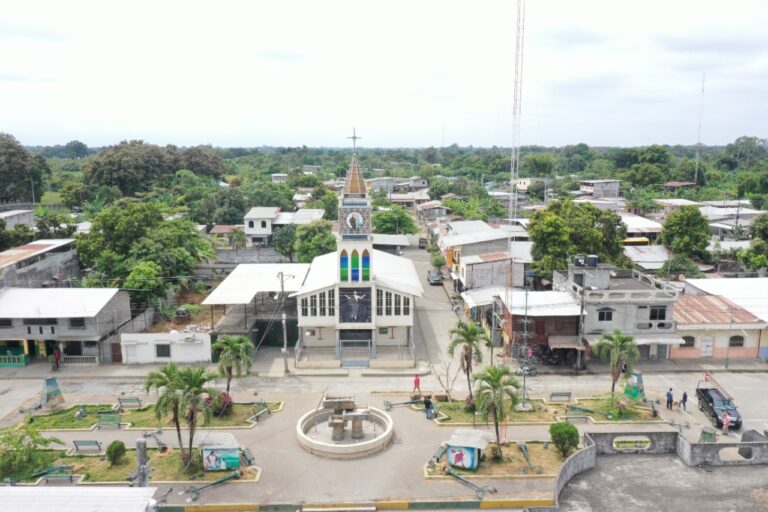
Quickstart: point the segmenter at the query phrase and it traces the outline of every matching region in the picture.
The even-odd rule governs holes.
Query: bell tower
[[[352,159],[347,174],[339,205],[338,215],[339,235],[340,239],[338,244],[339,264],[339,282],[363,282],[371,280],[371,262],[372,248],[371,225],[371,203],[357,158],[356,149],[356,140],[360,139],[353,130],[353,150]]]

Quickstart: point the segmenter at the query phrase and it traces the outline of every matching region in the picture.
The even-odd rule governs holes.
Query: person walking
[[[419,397],[421,395],[420,382],[420,378],[418,374],[416,374],[413,381],[413,386],[412,395],[414,395],[418,392]]]
[[[424,398],[424,406],[426,418],[429,420],[434,418],[434,413],[433,404],[429,395],[425,395]]]
[[[687,411],[686,405],[687,407],[688,396],[686,391],[684,391],[680,403],[684,411]]]
[[[60,364],[62,356],[62,354],[58,347],[54,350],[53,356],[54,360],[54,369],[57,370],[60,368]]]
[[[721,419],[723,431],[724,434],[728,435],[731,422],[731,418],[727,411],[723,411],[722,417]]]
[[[672,388],[669,388],[669,390],[666,395],[666,409],[671,411],[673,408],[673,397]]]

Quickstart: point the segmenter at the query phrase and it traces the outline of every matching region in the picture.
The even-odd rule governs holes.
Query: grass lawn
[[[119,481],[126,481],[126,477],[136,469],[136,450],[128,450],[118,465],[112,466],[106,458],[98,456],[64,456],[56,460],[54,464],[75,465],[74,474],[85,475],[84,481],[96,482]],[[149,458],[149,463],[152,468],[151,481],[190,481],[190,476],[185,471],[178,450],[170,449],[164,454],[156,450],[148,450]],[[195,480],[211,481],[226,475],[231,472],[194,472]]]
[[[63,455],[64,452],[59,450],[40,450],[35,453],[35,460],[28,465],[28,467],[17,467],[11,468],[9,472],[0,471],[0,481],[9,478],[18,481],[25,481],[23,480],[17,480],[28,476],[36,472],[44,470],[47,466],[52,465],[55,460]]]
[[[102,410],[112,410],[112,404],[102,404],[100,405],[85,405],[88,415],[84,418],[76,418],[75,415],[80,409],[80,405],[73,406],[50,414],[40,415],[29,415],[25,421],[29,422],[30,418],[33,418],[32,424],[37,428],[43,430],[83,429],[89,428],[98,423],[96,412]]]
[[[126,423],[131,423],[131,427],[140,428],[168,427],[172,426],[169,416],[159,421],[155,415],[154,404],[137,409],[125,409],[121,420]],[[251,425],[246,420],[254,415],[255,404],[247,404],[235,403],[231,414],[223,417],[212,417],[210,423],[205,427],[218,427],[247,426]],[[269,408],[273,411],[277,410],[280,406],[282,402],[267,402]]]
[[[522,453],[515,442],[502,445],[503,462],[496,462],[486,457],[475,471],[452,467],[458,474],[480,476],[486,475],[507,476],[515,476],[527,474],[532,475],[541,474],[556,475],[563,461],[558,450],[550,443],[548,449],[545,449],[543,443],[535,442],[527,442],[526,445],[532,465],[541,467],[534,470],[530,469]],[[446,455],[436,467],[428,469],[428,475],[443,475],[443,469],[447,464]]]
[[[561,416],[564,412],[564,404],[547,404],[541,400],[530,400],[534,410],[528,411],[516,411],[511,405],[508,409],[508,421],[512,423],[517,422],[556,422],[555,416]],[[437,402],[441,415],[446,415],[450,418],[439,421],[446,424],[457,423],[471,423],[474,421],[478,423],[486,423],[482,414],[474,414],[466,409],[463,401],[454,401],[450,402]],[[487,419],[492,424],[492,418]]]
[[[624,396],[619,396],[618,399],[625,407],[621,409],[614,408],[610,395],[605,396],[578,400],[577,406],[592,410],[594,413],[586,413],[593,417],[596,421],[641,421],[654,420],[651,409],[638,406],[642,405],[637,401]],[[606,416],[610,413],[610,417]]]

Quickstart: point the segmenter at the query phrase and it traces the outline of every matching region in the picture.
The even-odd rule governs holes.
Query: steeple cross
[[[356,136],[355,128],[353,126],[353,136],[347,138],[352,140],[353,142],[353,153],[356,153],[356,142],[358,139],[362,139],[362,137]]]

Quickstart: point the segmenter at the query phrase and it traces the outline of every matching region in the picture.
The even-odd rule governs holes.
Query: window
[[[317,316],[317,297],[316,295],[312,295],[311,297],[310,295],[310,316]]]
[[[384,335],[388,334],[389,330],[389,328],[387,327],[381,327],[377,330],[380,335]]]
[[[395,294],[395,298],[394,315],[399,316],[400,316],[401,312],[401,297],[399,294]]]
[[[156,357],[161,358],[171,358],[171,348],[170,344],[155,344],[156,352]]]
[[[360,280],[360,259],[359,254],[357,250],[353,250],[351,254],[351,281],[355,282]]]
[[[613,310],[607,309],[603,309],[605,310],[599,310],[598,313],[598,321],[605,322],[611,322],[613,318],[612,319]]]
[[[367,249],[362,252],[362,281],[370,281],[370,255]]]
[[[50,330],[51,334],[55,334],[55,328],[54,326],[50,326]]]
[[[69,322],[70,329],[71,328],[85,328],[85,319],[83,318],[71,318]]]
[[[385,313],[388,317],[392,315],[392,293],[390,292],[386,292],[385,297]]]
[[[694,347],[695,343],[695,338],[691,336],[685,336],[681,338],[684,340],[684,344],[681,346],[685,348],[690,348]]]
[[[383,315],[383,291],[381,290],[377,290],[377,295],[376,300],[377,308],[376,312],[379,316]]]
[[[248,227],[250,228],[254,228],[254,223],[251,219],[248,223]]]
[[[349,260],[347,251],[343,249],[340,255],[340,281],[345,282],[343,281],[348,281]]]
[[[53,318],[36,318],[34,319],[24,319],[23,322],[24,325],[57,325],[57,319]]]
[[[744,337],[739,335],[735,336],[731,336],[729,340],[729,347],[743,347],[744,345]]]
[[[32,334],[31,327],[27,327],[27,332],[28,334]]]
[[[666,320],[666,308],[667,307],[663,306],[650,307],[650,320]]]
[[[262,220],[261,223],[261,228],[267,228],[267,224],[265,220]]]
[[[301,315],[305,317],[308,316],[308,301],[306,297],[301,299]]]
[[[13,323],[12,319],[0,319],[0,328],[8,328],[13,327]]]
[[[330,290],[327,292],[328,296],[328,315],[330,316],[334,316],[336,315],[335,310],[335,290]]]
[[[410,298],[408,297],[403,297],[403,315],[407,315],[406,316],[410,315]]]
[[[652,326],[652,324],[647,322],[640,322],[642,323],[637,323],[636,327],[639,329],[650,329]]]
[[[323,292],[319,294],[319,312],[320,316],[326,316],[326,296],[325,292]]]

